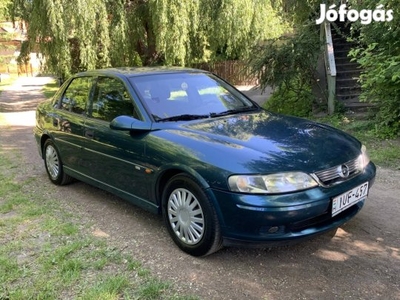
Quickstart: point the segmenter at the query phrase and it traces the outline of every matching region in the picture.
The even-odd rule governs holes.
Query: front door
[[[84,158],[86,162],[88,175],[100,183],[107,186],[117,192],[146,202],[149,198],[148,179],[146,168],[143,163],[145,145],[143,139],[146,134],[142,134],[136,135],[128,131],[120,131],[111,129],[109,125],[111,120],[120,115],[126,115],[137,117],[135,113],[135,106],[122,81],[118,78],[106,77],[99,77],[97,81],[96,89],[93,100],[89,110],[89,115],[85,123],[84,134],[86,140]]]

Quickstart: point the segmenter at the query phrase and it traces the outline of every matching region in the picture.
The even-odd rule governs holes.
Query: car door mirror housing
[[[150,131],[151,129],[151,125],[150,123],[141,121],[129,116],[122,115],[115,118],[110,122],[110,128],[116,130],[127,130],[146,131]]]

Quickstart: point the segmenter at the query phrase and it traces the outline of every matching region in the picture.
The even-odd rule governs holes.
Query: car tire
[[[205,256],[217,251],[222,247],[222,239],[220,227],[215,209],[211,201],[204,190],[195,179],[187,174],[182,173],[174,176],[168,181],[163,191],[162,202],[163,216],[166,226],[171,237],[178,247],[185,252],[193,256]]]
[[[63,169],[63,164],[59,152],[56,147],[52,140],[48,139],[45,143],[43,149],[44,159],[46,171],[51,182],[57,185],[65,185],[71,182],[73,178],[65,173]]]

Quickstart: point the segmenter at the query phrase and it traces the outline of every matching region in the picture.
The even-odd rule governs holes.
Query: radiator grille
[[[330,185],[335,183],[337,182],[341,182],[348,179],[353,177],[359,173],[361,172],[360,168],[359,159],[357,158],[336,166],[320,171],[316,172],[315,174],[322,183],[326,185]],[[343,176],[342,170],[347,168],[347,172],[346,176]]]

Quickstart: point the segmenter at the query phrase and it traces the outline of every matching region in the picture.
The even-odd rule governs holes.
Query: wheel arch
[[[159,213],[161,213],[162,194],[165,187],[170,178],[180,173],[184,173],[188,174],[197,180],[203,189],[208,189],[210,186],[206,180],[196,171],[188,166],[176,165],[167,166],[163,167],[160,171],[156,182],[155,191],[156,202],[159,208]]]
[[[221,228],[221,218],[218,212],[219,210],[215,200],[216,200],[211,188],[204,188],[204,182],[202,183],[188,172],[183,172],[179,168],[170,182],[168,177],[164,177],[165,187],[166,194],[165,194],[161,204],[162,215],[168,231],[172,239],[180,249],[189,254],[195,256],[206,256],[219,250],[223,245],[223,236]],[[175,197],[169,197],[174,193]]]
[[[46,133],[45,133],[41,136],[40,141],[40,153],[43,160],[44,158],[44,146],[47,140],[52,138],[50,137],[51,136]]]

